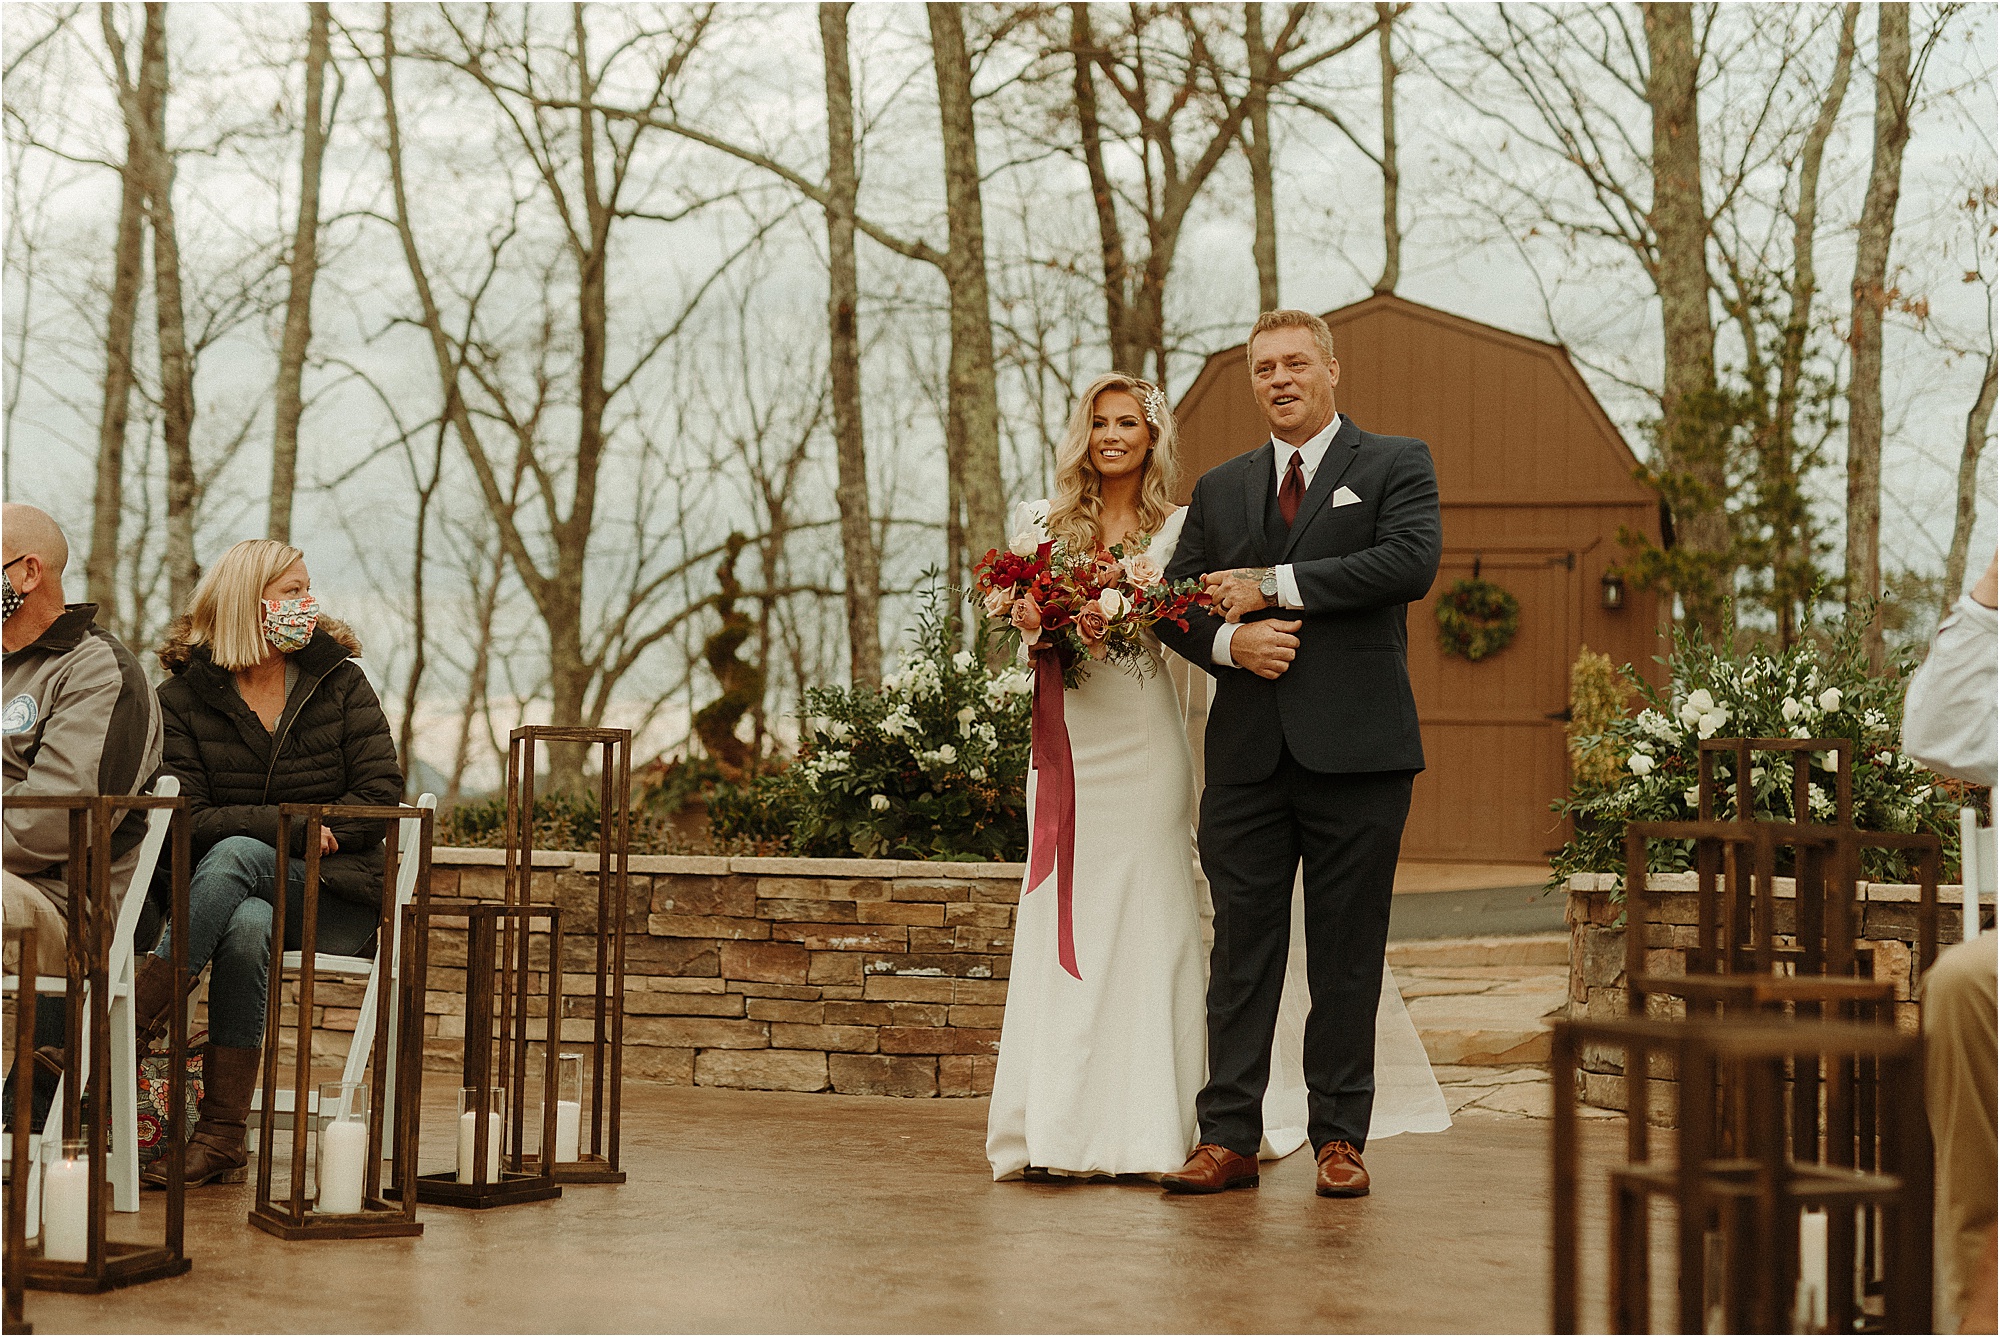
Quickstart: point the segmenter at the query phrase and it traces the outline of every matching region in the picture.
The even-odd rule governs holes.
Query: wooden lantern
[[[6,1191],[5,1256],[0,1265],[4,1270],[5,1328],[10,1333],[30,1333],[34,1329],[24,1319],[26,1218],[32,1167],[33,1050],[38,991],[31,986],[17,992],[13,1051],[16,1077],[9,1155],[12,1171]],[[25,980],[35,971],[40,937],[32,925],[6,936],[17,946],[18,978]]]
[[[506,902],[524,907],[532,903],[536,745],[540,743],[595,745],[600,748],[598,870],[587,1014],[591,1024],[590,1039],[575,1043],[587,1052],[587,1093],[582,1100],[580,1149],[576,1160],[555,1162],[552,1171],[558,1183],[624,1183],[619,1157],[622,1086],[626,921],[629,911],[631,732],[625,729],[525,726],[511,731],[506,794]],[[567,951],[559,953],[559,979],[584,971],[570,971]],[[558,1017],[569,1020],[573,1001],[565,988]],[[552,1021],[547,1036],[552,1048],[559,1043],[563,1026]]]
[[[559,1009],[560,916],[556,907],[437,900],[408,907],[404,935],[414,953],[403,981],[408,1062],[401,1066],[412,1075],[410,1095],[403,1107],[413,1119],[421,1109],[422,1028],[430,931],[439,919],[462,918],[466,921],[465,1024],[462,1087],[481,1093],[469,1109],[472,1148],[486,1147],[494,1120],[501,1123],[498,1179],[488,1176],[488,1157],[473,1152],[469,1177],[462,1182],[458,1168],[425,1174],[417,1169],[418,1138],[412,1136],[395,1169],[398,1183],[414,1182],[418,1201],[428,1205],[486,1208],[561,1197],[562,1188],[536,1157],[523,1155],[527,1061],[530,1032],[528,984],[534,923],[541,920],[548,950],[545,1018],[552,1034]],[[555,1137],[557,1045],[545,1043],[540,1146],[552,1146]],[[496,1088],[504,1092],[505,1110],[494,1110],[486,1093]]]
[[[1793,1332],[1793,1310],[1808,1268],[1799,1248],[1802,1217],[1807,1211],[1825,1211],[1826,1251],[1815,1278],[1826,1331],[1929,1331],[1932,1311],[1932,1171],[1921,1074],[1922,1038],[1887,1026],[1803,1023],[1762,1016],[1733,1016],[1682,1021],[1632,1017],[1600,1021],[1565,1019],[1553,1022],[1553,1332],[1578,1333],[1581,1245],[1576,1077],[1585,1047],[1623,1049],[1629,1088],[1643,1100],[1646,1071],[1656,1056],[1672,1060],[1680,1079],[1672,1158],[1654,1159],[1645,1114],[1628,1116],[1626,1158],[1611,1170],[1609,1325],[1616,1332],[1652,1332],[1650,1204],[1664,1199],[1675,1207],[1675,1331]],[[1880,1164],[1867,1168],[1821,1162],[1789,1140],[1783,1094],[1787,1066],[1805,1058],[1850,1066],[1865,1058],[1881,1068],[1883,1079],[1871,1092],[1885,1150]],[[1859,1252],[1884,1255],[1879,1280],[1883,1313],[1871,1323],[1855,1285],[1857,1252],[1853,1218],[1859,1208],[1874,1227]]]
[[[276,897],[271,926],[272,979],[267,1000],[256,1190],[249,1223],[286,1241],[421,1236],[424,1227],[414,1218],[418,1198],[407,1181],[401,1183],[397,1202],[388,1201],[381,1182],[389,1070],[395,1069],[394,1127],[388,1130],[392,1157],[405,1158],[415,1135],[421,1049],[401,1062],[391,1062],[390,1008],[385,1005],[386,980],[381,981],[375,1013],[363,1180],[358,1213],[334,1213],[307,1207],[306,1155],[315,1120],[328,1112],[312,1110],[312,1018],[317,970],[317,917],[320,893],[321,830],[329,819],[386,822],[382,896],[376,941],[378,954],[392,952],[397,922],[397,887],[404,859],[417,859],[416,904],[427,901],[433,810],[401,805],[382,806],[285,804],[280,806],[275,886],[286,887],[293,820],[304,820],[305,878],[301,912],[289,1192],[284,1201],[273,1201],[272,1188],[277,1150],[273,1135],[278,1103],[278,1053],[282,1031],[282,967],[287,937],[287,895]],[[413,817],[421,819],[421,835],[415,852],[400,848],[401,821]]]
[[[68,811],[70,820],[68,879],[65,1063],[60,1107],[63,1139],[84,1141],[88,1163],[86,1207],[87,1244],[83,1261],[58,1261],[45,1257],[46,1228],[40,1244],[19,1254],[22,1280],[30,1288],[89,1294],[183,1274],[191,1268],[184,1250],[186,1025],[186,950],[191,843],[185,800],[176,796],[32,795],[8,798],[10,806]],[[171,885],[169,920],[175,992],[169,1011],[169,1106],[163,1154],[168,1177],[163,1238],[159,1244],[107,1239],[106,1231],[112,1191],[105,1172],[109,1148],[105,1112],[112,1108],[115,1087],[111,1076],[110,970],[120,905],[111,893],[112,834],[127,812],[170,809]],[[22,1003],[37,988],[32,963],[24,960],[19,978]],[[24,1063],[17,1071],[17,1091],[32,1087],[32,1070]],[[25,1117],[17,1115],[15,1131],[17,1157]],[[43,1217],[48,1218],[47,1169],[44,1165]],[[15,1179],[21,1181],[26,1161],[15,1160]],[[127,894],[144,895],[146,889],[134,886]],[[81,1110],[93,1111],[86,1127]]]

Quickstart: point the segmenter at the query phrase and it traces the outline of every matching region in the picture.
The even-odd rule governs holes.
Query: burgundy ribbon
[[[1082,979],[1076,961],[1073,926],[1073,887],[1076,799],[1073,760],[1064,715],[1064,679],[1059,655],[1052,648],[1035,654],[1035,688],[1032,715],[1032,757],[1037,776],[1031,859],[1027,891],[1037,889],[1053,869],[1057,876],[1059,961],[1074,978]]]

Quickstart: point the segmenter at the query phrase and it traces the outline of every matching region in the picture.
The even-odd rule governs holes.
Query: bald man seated
[[[157,701],[138,661],[114,635],[95,624],[95,604],[65,604],[63,582],[69,548],[61,529],[48,514],[30,505],[0,505],[0,793],[7,801],[29,795],[136,794],[149,784],[161,762],[162,728]],[[63,810],[27,809],[8,802],[0,806],[0,870],[7,927],[33,924],[38,930],[38,971],[61,975],[66,967],[67,864],[71,857],[69,817]],[[121,896],[136,864],[146,818],[135,810],[112,833],[112,894]],[[10,943],[6,969],[15,969]]]

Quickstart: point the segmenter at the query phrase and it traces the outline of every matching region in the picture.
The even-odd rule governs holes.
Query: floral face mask
[[[301,598],[284,600],[262,600],[264,634],[268,642],[281,653],[289,654],[304,648],[313,635],[319,616],[319,608],[315,597],[309,593]]]
[[[0,568],[0,621],[11,619],[25,603],[25,597],[16,591],[11,576],[4,573],[4,568]],[[17,558],[12,562],[7,563],[8,568],[24,559]]]

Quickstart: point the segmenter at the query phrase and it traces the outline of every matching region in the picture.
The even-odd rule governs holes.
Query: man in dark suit
[[[1209,1079],[1197,1102],[1201,1140],[1185,1167],[1162,1181],[1169,1191],[1203,1193],[1257,1184],[1262,1107],[1288,949],[1294,878],[1303,861],[1310,1010],[1303,1053],[1319,1195],[1351,1198],[1369,1192],[1362,1159],[1374,1096],[1374,1041],[1395,866],[1414,777],[1424,763],[1406,656],[1406,605],[1425,596],[1438,571],[1442,523],[1434,468],[1424,441],[1367,433],[1335,411],[1336,361],[1325,322],[1303,311],[1273,311],[1258,318],[1246,349],[1255,394],[1272,430],[1272,440],[1207,472],[1196,485],[1168,578],[1203,576],[1216,604],[1181,632],[1165,623],[1156,628],[1170,646],[1217,678],[1207,729],[1199,846],[1213,898],[1215,934],[1208,995]]]

